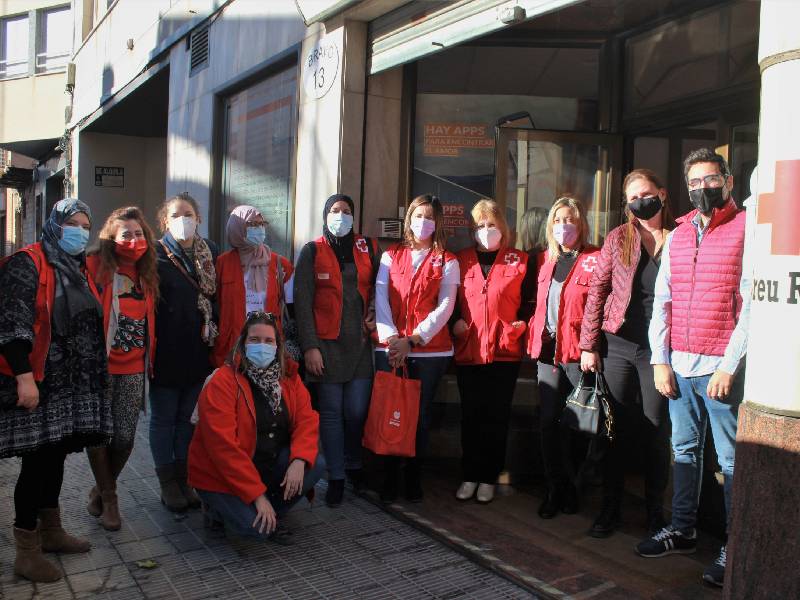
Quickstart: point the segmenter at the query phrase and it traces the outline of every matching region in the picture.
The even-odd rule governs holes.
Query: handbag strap
[[[198,283],[187,271],[180,261],[163,241],[164,240],[158,240],[164,249],[169,259],[178,270],[191,284],[196,290],[201,291]]]

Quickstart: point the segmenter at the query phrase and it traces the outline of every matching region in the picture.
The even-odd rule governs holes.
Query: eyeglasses
[[[264,318],[270,321],[276,322],[276,316],[272,313],[258,310],[254,311],[248,312],[246,316],[246,320],[252,320],[260,318]]]
[[[726,176],[719,174],[710,174],[700,178],[694,178],[686,181],[690,190],[696,189],[700,188],[704,183],[706,185],[702,187],[720,187],[725,183]]]

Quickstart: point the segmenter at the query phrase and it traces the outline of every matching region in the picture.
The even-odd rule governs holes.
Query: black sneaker
[[[620,509],[620,505],[619,500],[609,499],[604,501],[601,511],[590,530],[589,535],[596,538],[606,538],[612,535],[616,529],[620,526],[621,522]]]
[[[703,572],[703,580],[708,583],[722,588],[724,584],[724,577],[726,565],[726,546],[722,546],[718,558]]]
[[[347,479],[352,484],[353,490],[356,494],[360,494],[364,491],[365,487],[365,478],[364,473],[362,469],[346,469],[346,475]]]
[[[327,506],[333,508],[338,507],[342,504],[344,488],[344,479],[338,479],[336,480],[329,480],[327,491],[325,497],[325,502]]]
[[[285,546],[290,546],[294,544],[293,535],[289,528],[279,524],[274,531],[268,535],[268,541]]]
[[[659,557],[671,554],[690,554],[696,551],[697,538],[695,529],[691,529],[691,532],[686,533],[669,525],[658,532],[650,538],[643,541],[637,545],[636,551],[640,556],[647,557]]]

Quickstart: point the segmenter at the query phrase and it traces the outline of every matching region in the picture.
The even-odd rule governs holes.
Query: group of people
[[[102,228],[96,244],[86,251],[92,225],[90,207],[76,199],[58,201],[43,229],[42,240],[15,253],[0,266],[0,457],[22,456],[15,494],[16,573],[34,581],[55,581],[63,575],[41,552],[87,552],[90,543],[66,533],[60,522],[59,499],[66,454],[86,449],[96,485],[89,491],[87,509],[108,531],[121,528],[116,482],[132,450],[140,411],[149,398],[149,441],[164,506],[174,512],[202,506],[208,525],[221,524],[235,534],[291,543],[280,517],[327,473],[326,504],[340,506],[347,479],[356,491],[363,489],[362,439],[375,371],[403,370],[421,385],[414,457],[383,456],[380,501],[393,503],[402,490],[407,501],[422,502],[421,466],[426,455],[432,403],[440,381],[454,361],[462,410],[462,482],[455,494],[460,501],[491,502],[504,464],[512,400],[521,363],[526,356],[538,362],[541,454],[548,488],[537,513],[544,519],[579,511],[579,499],[570,433],[559,425],[568,394],[583,376],[604,373],[621,427],[602,457],[603,506],[589,533],[606,538],[619,526],[625,463],[620,439],[637,434],[644,443],[646,507],[651,536],[636,548],[643,557],[693,551],[706,425],[711,422],[729,510],[738,404],[742,395],[749,277],[742,266],[745,217],[732,200],[729,168],[721,156],[705,149],[687,156],[684,172],[694,210],[673,224],[666,190],[653,172],[637,168],[624,181],[626,223],[609,232],[602,249],[589,245],[586,213],[580,198],[558,197],[542,224],[546,245],[517,250],[501,206],[482,199],[472,209],[474,244],[454,254],[447,250],[442,205],[431,194],[413,198],[405,214],[404,238],[381,253],[375,241],[353,232],[354,206],[349,196],[332,195],[323,206],[323,234],[304,246],[295,265],[269,248],[264,216],[251,205],[233,209],[225,229],[230,250],[219,255],[215,243],[198,235],[200,208],[188,193],[169,198],[157,213],[162,235],[157,241],[138,207],[114,210]],[[672,522],[665,523],[662,505],[670,469],[670,437],[675,457]],[[724,578],[725,548],[703,577],[719,585]]]

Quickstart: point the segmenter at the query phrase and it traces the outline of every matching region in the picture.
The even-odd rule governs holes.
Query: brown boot
[[[72,536],[63,529],[61,522],[59,508],[43,508],[39,510],[39,517],[42,549],[47,552],[76,553],[84,553],[90,551],[91,545],[89,541]]]
[[[14,534],[16,545],[16,557],[14,565],[14,574],[34,582],[48,583],[57,581],[63,577],[61,570],[42,555],[39,529],[32,531],[14,527]]]
[[[156,473],[158,477],[161,489],[161,501],[171,512],[182,512],[187,509],[188,503],[181,489],[175,473],[175,464],[170,464],[160,467],[156,467]]]
[[[201,507],[201,500],[192,487],[188,485],[187,463],[184,461],[175,461],[175,472],[177,481],[182,493],[186,499],[188,507],[193,509]]]
[[[121,527],[121,519],[119,510],[117,494],[115,490],[104,490],[102,493],[102,504],[103,508],[102,513],[98,521],[103,528],[109,531],[118,531]]]
[[[87,505],[87,510],[90,515],[97,517],[101,515],[103,510],[101,494],[96,485],[90,490],[89,497],[89,502]]]

